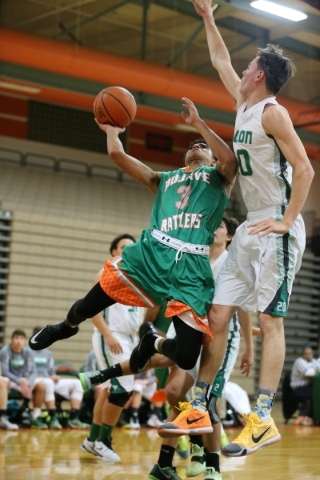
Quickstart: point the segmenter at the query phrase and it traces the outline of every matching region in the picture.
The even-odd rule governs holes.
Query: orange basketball
[[[95,99],[93,106],[93,111],[96,119],[101,123],[123,128],[128,126],[135,118],[137,107],[134,97],[129,91],[124,88],[117,86],[113,86],[104,89],[99,93]]]

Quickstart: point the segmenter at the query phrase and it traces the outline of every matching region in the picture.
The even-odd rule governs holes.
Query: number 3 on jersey
[[[238,149],[236,153],[240,171],[241,175],[246,176],[252,176],[253,172],[250,163],[250,159],[248,151],[244,149]]]
[[[180,210],[184,209],[188,204],[191,193],[192,186],[183,185],[177,189],[177,193],[181,195],[181,199],[175,203],[176,208]]]

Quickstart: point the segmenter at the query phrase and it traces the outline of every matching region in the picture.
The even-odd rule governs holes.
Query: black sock
[[[79,414],[79,410],[77,409],[72,408],[70,411],[70,417],[69,415],[70,420],[72,420],[77,419]]]
[[[162,412],[162,407],[154,407],[153,411],[153,415],[154,414],[159,418],[161,418]]]
[[[6,416],[7,414],[7,410],[0,410],[0,418],[2,416]]]
[[[131,408],[131,416],[134,420],[139,421],[139,409],[137,408]]]
[[[158,461],[158,465],[162,468],[172,466],[173,457],[175,452],[175,448],[171,446],[163,445],[161,445],[161,447]]]
[[[123,376],[123,372],[120,363],[118,363],[104,370],[101,370],[100,373],[104,376],[105,380],[109,380],[110,379],[119,377]]]
[[[205,457],[206,463],[206,467],[213,467],[219,474],[220,472],[220,467],[219,458],[219,454],[215,453],[207,453],[206,451]]]
[[[49,414],[51,417],[52,418],[56,416],[56,409],[49,409],[48,412],[49,410]]]
[[[199,447],[203,447],[204,446],[203,441],[202,435],[190,435],[190,442],[199,446]]]

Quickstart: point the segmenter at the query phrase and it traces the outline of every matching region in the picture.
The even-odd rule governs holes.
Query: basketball
[[[96,97],[93,106],[93,111],[96,119],[101,123],[123,128],[128,126],[135,118],[137,107],[134,97],[129,91],[124,88],[117,86],[114,86],[103,89]]]

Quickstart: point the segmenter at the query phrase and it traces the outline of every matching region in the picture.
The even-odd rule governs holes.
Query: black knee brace
[[[216,406],[217,398],[216,396],[210,394],[208,405],[209,406],[207,406],[210,418],[212,424],[218,424],[220,421],[220,419],[216,410]]]
[[[120,393],[110,393],[110,394],[108,398],[109,403],[120,407],[124,407],[124,406],[131,396],[132,392],[124,392]]]

